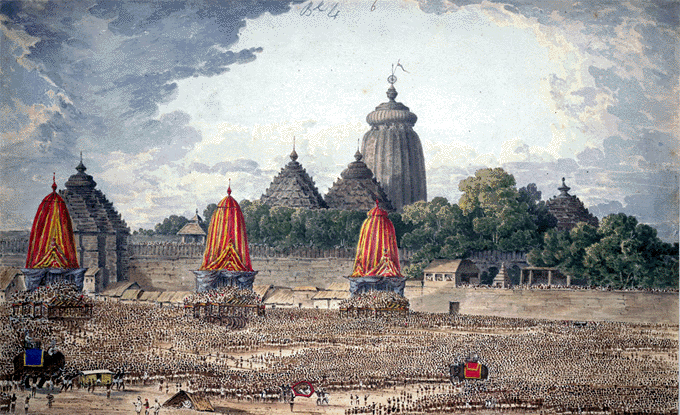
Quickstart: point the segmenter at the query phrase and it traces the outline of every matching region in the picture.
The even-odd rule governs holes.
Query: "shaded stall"
[[[192,409],[198,411],[203,411],[214,412],[215,410],[207,397],[203,395],[192,393],[182,390],[180,390],[174,395],[161,405],[165,408],[186,409]]]

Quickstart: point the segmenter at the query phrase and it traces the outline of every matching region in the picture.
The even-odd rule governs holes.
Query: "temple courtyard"
[[[83,387],[61,392],[55,388],[53,408],[47,406],[47,389],[39,389],[29,403],[29,413],[52,414],[135,414],[133,402],[140,396],[144,401],[164,403],[180,389],[207,398],[217,413],[246,414],[291,413],[291,406],[281,400],[281,387],[305,381],[329,395],[329,405],[317,406],[315,397],[296,397],[293,413],[356,414],[499,412],[526,413],[677,413],[678,403],[678,325],[652,325],[612,322],[582,322],[420,313],[349,316],[330,310],[268,309],[264,317],[252,316],[244,329],[235,330],[198,319],[181,308],[96,300],[92,318],[85,320],[10,319],[10,307],[2,307],[2,373],[8,376],[12,371],[11,358],[20,351],[25,330],[47,345],[54,339],[58,348],[66,357],[66,372],[106,369],[125,373],[125,392],[114,387],[108,399],[105,386],[97,386],[92,393]],[[452,384],[449,378],[449,365],[472,357],[488,367],[489,378]],[[18,396],[17,413],[24,413],[24,398],[29,392],[3,384]],[[194,414],[195,410],[161,408],[160,414]]]

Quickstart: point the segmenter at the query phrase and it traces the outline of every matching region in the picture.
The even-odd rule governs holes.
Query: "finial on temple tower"
[[[298,155],[295,150],[295,135],[293,138],[293,149],[290,155],[290,157],[292,161],[296,161],[298,159]]]

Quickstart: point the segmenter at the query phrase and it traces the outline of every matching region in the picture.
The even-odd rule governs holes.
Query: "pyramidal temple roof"
[[[568,193],[571,188],[566,185],[565,178],[562,178],[562,186],[558,188],[561,194],[548,200],[546,204],[551,214],[555,216],[558,220],[557,227],[558,230],[564,230],[568,231],[575,227],[580,222],[585,222],[595,227],[599,226],[598,218],[591,214],[579,199],[575,196]]]
[[[303,167],[297,160],[298,156],[294,148],[290,156],[291,160],[280,172],[273,180],[266,192],[261,198],[262,202],[271,207],[279,206],[293,208],[303,208],[314,209],[325,208],[326,204],[322,197],[319,193],[314,182]]]
[[[66,189],[59,192],[67,204],[73,221],[74,231],[84,232],[129,233],[129,228],[113,205],[100,190],[95,188],[96,184],[91,175],[85,174],[86,168],[82,161],[82,154],[81,160],[76,168],[77,173],[69,177],[65,184]]]
[[[358,149],[355,158],[341,174],[341,178],[338,179],[329,190],[325,197],[326,204],[332,209],[359,211],[367,211],[373,208],[377,199],[384,210],[389,211],[394,210],[386,194],[381,186],[375,178],[372,172],[362,160],[363,156]]]

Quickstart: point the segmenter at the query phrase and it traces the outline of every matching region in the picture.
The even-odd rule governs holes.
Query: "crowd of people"
[[[127,383],[159,384],[167,394],[182,389],[230,399],[258,402],[281,398],[284,387],[303,380],[329,392],[331,397],[357,389],[369,391],[397,387],[411,391],[386,403],[354,401],[347,413],[444,412],[474,408],[533,408],[557,411],[593,411],[666,413],[677,409],[678,383],[678,326],[589,321],[585,326],[563,321],[408,312],[356,318],[331,310],[295,309],[270,309],[266,316],[252,317],[246,329],[236,331],[187,316],[181,308],[96,300],[92,319],[79,321],[10,320],[9,305],[1,309],[0,334],[11,340],[0,343],[1,374],[8,376],[12,374],[11,358],[22,350],[21,337],[27,331],[44,342],[55,340],[66,359],[66,372],[105,369],[124,374]],[[448,366],[462,361],[473,351],[489,369],[489,380],[451,384]],[[379,293],[380,297],[390,301],[395,297]],[[205,294],[196,294],[191,301],[199,301]]]
[[[27,291],[19,291],[12,294],[9,300],[10,303],[35,303],[78,300],[88,304],[92,304],[92,299],[82,294],[74,283],[61,281],[49,285],[37,287],[35,290]]]
[[[392,291],[365,291],[342,301],[339,305],[340,309],[368,309],[372,310],[389,309],[409,310],[409,301],[407,298]]]
[[[216,289],[200,292],[195,292],[185,298],[183,303],[186,305],[203,304],[209,303],[218,304],[230,304],[234,303],[239,304],[260,305],[262,304],[262,300],[258,294],[251,290],[242,289],[232,286],[227,286]]]

